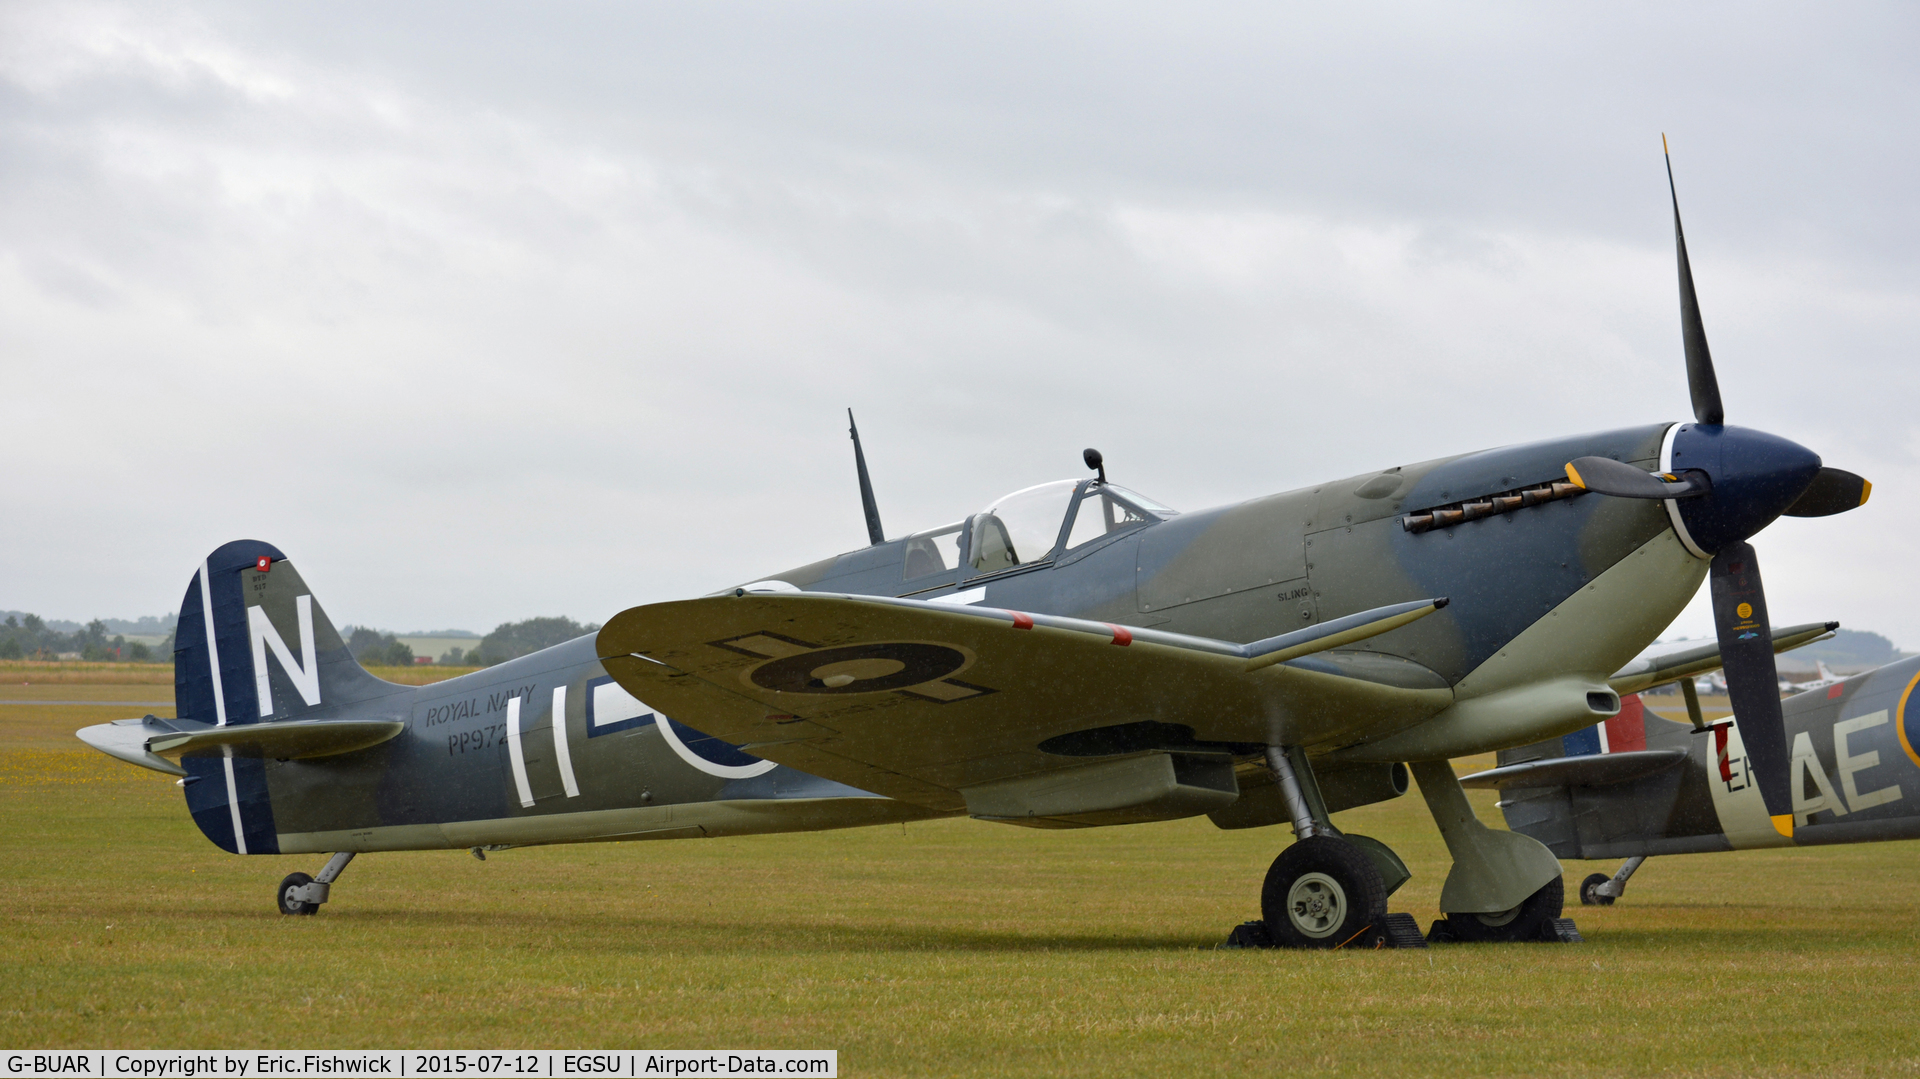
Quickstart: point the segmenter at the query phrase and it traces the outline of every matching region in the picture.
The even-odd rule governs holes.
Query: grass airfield
[[[71,700],[73,705],[0,704],[0,1044],[10,1047],[838,1048],[844,1075],[1464,1074],[1899,1074],[1920,1072],[1920,1041],[1910,1017],[1920,978],[1920,847],[1906,843],[1652,859],[1613,908],[1570,907],[1586,945],[1443,946],[1417,952],[1317,953],[1214,951],[1230,926],[1257,915],[1257,886],[1287,829],[1220,832],[1204,820],[1052,833],[955,820],[817,834],[519,849],[477,861],[463,851],[366,855],[353,863],[318,917],[280,917],[271,893],[284,873],[319,870],[319,856],[239,858],[221,853],[197,833],[170,778],[114,762],[71,738],[78,726],[150,711],[96,702],[170,697],[171,670],[155,667],[155,684],[39,681],[0,667],[0,700]],[[1390,905],[1430,921],[1448,860],[1417,794],[1340,815],[1339,825],[1392,844],[1416,873]],[[1569,894],[1583,875],[1615,864],[1567,863]],[[1491,792],[1470,792],[1486,821],[1498,824]]]

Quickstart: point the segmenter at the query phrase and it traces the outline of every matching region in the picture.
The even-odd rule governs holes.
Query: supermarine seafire
[[[1207,510],[1178,513],[1099,476],[1027,487],[956,523],[887,540],[860,462],[871,545],[698,598],[629,608],[590,636],[424,688],[387,684],[360,669],[284,554],[265,543],[238,540],[211,553],[188,585],[177,630],[177,720],[123,720],[79,732],[91,746],[179,776],[194,820],[211,840],[233,853],[333,853],[317,880],[295,873],[278,890],[283,912],[312,913],[355,853],[774,832],[956,816],[1034,827],[1092,827],[1207,815],[1223,829],[1290,823],[1298,840],[1278,853],[1260,893],[1264,940],[1307,948],[1397,941],[1385,904],[1409,873],[1384,843],[1339,831],[1330,814],[1403,794],[1412,771],[1454,861],[1440,897],[1442,935],[1457,940],[1532,940],[1552,931],[1562,908],[1561,867],[1546,844],[1478,823],[1447,760],[1563,736],[1618,713],[1622,695],[1693,673],[1634,660],[1708,579],[1738,729],[1771,828],[1793,833],[1788,765],[1760,567],[1746,540],[1780,515],[1826,516],[1863,504],[1869,486],[1790,440],[1725,423],[1674,204],[1684,344],[1695,422],[1650,424],[1401,465]]]
[[[1463,786],[1501,790],[1500,806],[1511,829],[1539,840],[1561,858],[1626,858],[1618,873],[1588,875],[1579,889],[1583,904],[1611,905],[1648,857],[1794,845],[1809,846],[1920,838],[1920,699],[1920,658],[1905,658],[1871,671],[1799,692],[1782,702],[1789,752],[1790,836],[1772,828],[1740,729],[1730,720],[1705,721],[1691,682],[1681,682],[1691,722],[1673,722],[1647,712],[1637,697],[1624,697],[1622,713],[1579,731],[1498,752],[1498,767],[1462,779]]]

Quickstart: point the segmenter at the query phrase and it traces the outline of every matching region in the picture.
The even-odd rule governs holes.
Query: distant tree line
[[[431,662],[446,666],[492,666],[595,631],[599,624],[582,624],[565,617],[543,617],[501,624],[470,648],[453,647]],[[410,666],[420,662],[410,647],[395,634],[364,627],[352,627],[347,640],[348,649],[362,665]]]
[[[582,624],[565,617],[539,617],[499,625],[471,650],[452,649],[441,661],[471,666],[492,666],[594,632],[600,628],[597,623]]]
[[[410,666],[415,664],[415,657],[411,647],[398,640],[394,634],[382,632],[364,627],[355,627],[346,642],[350,653],[363,665],[396,666]]]
[[[1814,660],[1822,661],[1832,666],[1866,667],[1884,665],[1900,658],[1902,654],[1889,639],[1879,633],[1840,628],[1831,639],[1790,651],[1782,656],[1782,666],[1795,667],[1810,667]]]
[[[122,634],[111,634],[107,622],[97,619],[70,632],[64,632],[49,625],[47,621],[33,614],[9,612],[0,626],[0,659],[33,659],[52,660],[64,655],[77,655],[84,660],[100,662],[172,662],[173,636],[170,631],[165,641],[156,648],[140,641],[128,642]]]
[[[106,634],[134,637],[163,637],[173,632],[177,621],[177,614],[170,612],[163,616],[144,616],[138,619],[106,618],[96,620],[104,625]],[[44,625],[56,631],[69,634],[85,629],[86,625],[80,622],[48,618],[41,620]],[[0,624],[10,617],[23,622],[29,612],[14,610],[0,610]]]

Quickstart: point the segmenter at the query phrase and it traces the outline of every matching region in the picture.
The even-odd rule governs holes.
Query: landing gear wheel
[[[1551,920],[1561,917],[1564,900],[1564,881],[1556,876],[1518,905],[1505,911],[1494,913],[1449,913],[1446,923],[1451,934],[1460,942],[1512,942],[1541,940]]]
[[[1579,895],[1582,905],[1613,905],[1616,897],[1599,893],[1596,889],[1612,879],[1608,874],[1594,873],[1583,879],[1579,891]]]
[[[1330,949],[1344,945],[1369,927],[1383,924],[1387,895],[1380,874],[1370,858],[1354,844],[1329,836],[1314,836],[1289,846],[1272,864],[1262,888],[1262,911],[1266,926],[1277,944],[1288,947]]]
[[[319,904],[305,902],[294,898],[295,890],[312,883],[313,877],[299,871],[286,876],[279,886],[277,898],[280,911],[283,915],[312,915],[318,912]]]

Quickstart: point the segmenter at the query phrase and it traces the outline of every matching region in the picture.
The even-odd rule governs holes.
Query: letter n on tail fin
[[[247,608],[252,657],[260,714],[263,718],[274,714],[274,707],[265,652],[270,647],[307,707],[321,704],[320,671],[315,643],[311,594],[302,594],[295,598],[302,660],[297,662],[263,606],[253,605]]]

